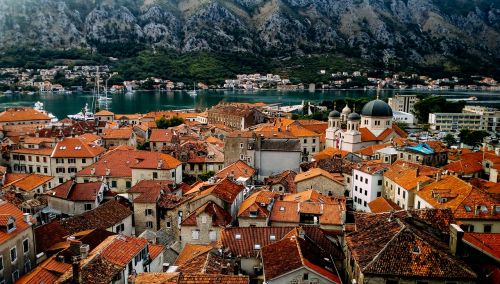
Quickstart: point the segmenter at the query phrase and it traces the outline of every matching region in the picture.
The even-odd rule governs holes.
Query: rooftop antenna
[[[332,109],[336,110],[336,101],[334,101],[334,108]]]
[[[376,99],[379,100],[380,99],[379,96],[381,87],[380,89],[380,82],[377,87],[376,95]]]

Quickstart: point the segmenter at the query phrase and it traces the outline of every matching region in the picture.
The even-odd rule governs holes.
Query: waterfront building
[[[486,130],[485,124],[481,114],[473,113],[430,113],[428,122],[431,130],[444,131],[458,131],[462,129]]]
[[[493,108],[481,106],[466,105],[462,112],[465,113],[470,113],[477,114],[481,115],[483,121],[483,125],[486,131],[495,132],[500,132],[500,110]]]

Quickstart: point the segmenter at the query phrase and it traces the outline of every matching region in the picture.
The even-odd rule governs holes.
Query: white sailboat
[[[192,96],[197,96],[196,86],[194,82],[193,85],[193,90],[189,91],[188,92],[189,95]]]
[[[82,111],[76,114],[72,115],[68,115],[68,118],[75,120],[84,121],[94,120],[95,118],[93,113],[89,111],[88,106],[88,105],[86,102],[84,109],[83,107]]]

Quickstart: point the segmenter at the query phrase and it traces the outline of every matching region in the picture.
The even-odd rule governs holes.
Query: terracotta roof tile
[[[101,136],[103,140],[117,140],[115,139],[127,140],[131,138],[133,134],[133,129],[130,127],[123,127],[125,128],[113,129],[104,129],[104,130]]]
[[[297,173],[293,171],[289,170],[286,170],[276,175],[267,177],[264,181],[265,184],[271,186],[275,185],[280,184],[283,186],[285,194],[286,193],[296,193],[295,176],[296,178]]]
[[[73,233],[90,229],[107,229],[123,220],[133,214],[132,211],[117,201],[113,200],[105,203],[92,210],[84,212],[83,214],[65,219],[60,222],[63,227],[71,233]]]
[[[187,243],[182,250],[178,256],[175,262],[175,265],[179,266],[183,265],[188,262],[192,259],[208,252],[212,250],[213,246],[212,245],[194,244]]]
[[[169,128],[170,129],[152,129],[151,134],[149,140],[151,142],[166,142],[170,143],[174,141],[175,140],[177,135],[178,135],[173,129]]]
[[[106,150],[102,147],[84,142],[80,139],[76,138],[64,138],[64,140],[58,142],[51,156],[51,157],[56,158],[94,158],[103,154]]]
[[[265,279],[266,281],[270,281],[276,278],[301,267],[307,267],[312,270],[335,283],[341,283],[339,276],[334,273],[335,268],[330,261],[326,261],[324,258],[330,259],[329,255],[325,253],[320,248],[310,241],[297,236],[290,236],[292,237],[287,237],[275,243],[262,247],[262,255]]]
[[[496,233],[475,233],[465,232],[463,237],[463,241],[473,247],[497,260],[497,262],[500,261],[500,234]]]
[[[268,218],[270,214],[267,208],[268,205],[273,202],[274,198],[279,194],[266,190],[262,190],[253,193],[246,199],[241,203],[238,213],[238,218],[246,217],[257,218]]]
[[[465,219],[494,220],[500,220],[500,200],[487,193],[486,191],[478,188],[472,188],[466,195],[463,199],[458,206],[456,206],[453,212],[456,219],[464,220]]]
[[[449,208],[454,212],[463,201],[470,193],[473,189],[471,185],[464,181],[454,176],[444,176],[439,180],[424,186],[416,194],[428,203],[434,208]]]
[[[75,183],[77,182],[70,180],[52,189],[52,194],[51,196],[59,198],[73,201],[77,202],[86,201],[96,201],[97,197],[99,191],[104,184],[101,182]]]
[[[8,108],[8,109],[0,113],[0,122],[3,123],[9,122],[26,121],[41,121],[50,122],[50,117],[47,115],[36,110],[32,108]]]
[[[237,196],[244,188],[244,186],[233,181],[227,178],[225,178],[207,189],[202,191],[199,195],[193,198],[193,201],[200,199],[208,195],[213,195],[228,203],[233,203]]]
[[[111,244],[102,250],[101,255],[107,260],[119,266],[124,267],[138,254],[145,248],[149,245],[147,239],[130,237],[123,235],[115,235],[108,238],[114,238]]]
[[[216,177],[221,179],[225,178],[229,176],[233,176],[236,180],[237,179],[241,177],[245,178],[249,178],[253,176],[256,170],[244,162],[240,160],[239,160],[224,168],[215,174]]]
[[[18,176],[6,177],[6,180],[10,180],[11,181],[7,183],[4,183],[4,188],[8,187],[13,186],[27,192],[29,192],[42,185],[51,181],[55,177],[36,174],[27,174],[22,176]],[[13,175],[11,174],[7,174],[7,176]],[[20,177],[17,180],[16,177]]]
[[[11,153],[20,154],[40,155],[43,156],[50,156],[54,150],[54,148],[45,148],[35,149],[23,148],[19,148],[21,149],[12,150]]]
[[[171,192],[172,188],[173,182],[169,180],[141,180],[127,191],[130,194],[135,194],[139,195],[133,199],[134,203],[155,203],[158,201],[162,194],[167,194]]]
[[[0,230],[0,245],[11,239],[15,237],[19,234],[31,228],[31,224],[25,223],[23,216],[23,212],[14,205],[8,202],[0,200],[0,226],[6,226],[9,221],[13,220],[15,224],[15,228],[12,232],[8,233],[4,229]]]
[[[349,153],[350,152],[346,151],[332,147],[327,147],[329,148],[326,148],[322,151],[314,155],[314,158],[316,161],[326,159],[332,158],[332,157],[337,155],[343,158],[345,158]]]
[[[313,168],[309,170],[308,171],[297,174],[294,181],[297,183],[313,178],[320,176],[322,176],[340,184],[344,184],[342,175],[332,174],[320,168]]]
[[[196,209],[191,213],[182,221],[181,226],[197,226],[197,217],[203,213],[208,214],[211,218],[212,222],[212,226],[219,226],[224,227],[230,224],[232,219],[231,215],[226,211],[218,205],[211,201],[208,202]]]
[[[96,176],[125,177],[132,177],[132,168],[137,169],[163,169],[161,170],[173,169],[182,164],[181,162],[169,155],[154,152],[116,148],[105,154],[100,160],[78,172],[76,176]],[[109,169],[109,174],[106,173]]]
[[[402,187],[407,190],[411,190],[417,186],[418,182],[429,182],[433,180],[429,177],[437,174],[441,171],[436,168],[407,162],[399,160],[390,166],[386,172],[384,173],[384,177],[389,179],[398,184]]]
[[[395,211],[401,210],[401,208],[395,203],[391,200],[383,197],[379,197],[374,200],[368,203],[369,210],[373,213],[381,213]]]
[[[178,282],[179,274],[178,272],[174,273],[148,272],[144,273],[139,273],[134,279],[134,283],[139,284],[177,284]],[[194,284],[198,284],[198,281],[197,283]]]
[[[231,253],[236,256],[249,257],[255,257],[261,252],[255,249],[256,243],[262,247],[280,240],[295,227],[235,227],[233,228],[225,228],[221,233],[220,243],[224,248],[228,248]]]
[[[429,209],[418,210],[399,211],[395,213],[355,213],[356,231],[346,236],[346,243],[353,257],[359,266],[362,273],[377,275],[391,275],[397,277],[419,277],[449,279],[476,279],[476,274],[464,263],[449,253],[448,244],[441,241],[442,236],[430,234],[435,231],[424,228],[422,226],[438,228],[440,234],[447,234],[449,225],[454,221],[450,210]],[[412,224],[423,222],[418,227]]]

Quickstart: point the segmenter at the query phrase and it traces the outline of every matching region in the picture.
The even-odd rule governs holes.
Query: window
[[[157,179],[158,177],[158,173],[157,172],[153,172],[153,179]]]
[[[254,247],[255,250],[260,250],[261,249],[261,245],[259,244],[255,244]]]
[[[406,195],[404,190],[403,193],[403,198],[407,197],[404,195]]]
[[[303,143],[306,144],[307,143],[307,139],[303,139]]]
[[[81,160],[82,164],[85,164],[86,163],[86,159],[84,158]]]
[[[3,258],[3,256],[0,256],[0,271],[2,271],[4,267]]]
[[[23,253],[25,254],[29,252],[29,241],[28,239],[24,239],[23,242]]]
[[[240,143],[240,149],[243,149],[244,145],[243,143]]]
[[[171,227],[171,222],[169,221],[166,222],[166,227],[169,228]]]
[[[131,186],[131,181],[126,181],[126,188],[130,188]]]
[[[417,209],[420,209],[421,208],[421,204],[419,200],[417,203]]]
[[[276,236],[274,235],[270,235],[270,237],[269,237],[271,241],[275,241],[276,240]]]
[[[147,221],[146,223],[146,227],[149,228],[153,228],[153,222],[151,221]]]
[[[77,168],[75,167],[69,167],[68,169],[68,173],[76,173],[77,172]]]
[[[68,163],[73,164],[77,163],[76,162],[76,159],[74,158],[69,158],[68,161]]]
[[[192,230],[192,239],[194,240],[198,240],[199,238],[199,230]]]
[[[367,202],[365,200],[364,202],[364,206],[366,207],[367,206]]]
[[[16,270],[12,273],[12,278],[13,282],[16,282],[17,279],[19,279],[19,272],[20,271]]]
[[[16,247],[12,247],[14,248],[11,248],[10,252],[11,262],[15,262],[17,259],[17,251]]]
[[[241,238],[241,234],[235,234],[235,238],[236,240],[240,240]]]
[[[483,228],[484,233],[491,233],[492,229],[492,225],[490,224],[485,224]]]
[[[365,181],[365,184],[368,184],[368,179],[366,177]]]
[[[378,185],[381,186],[382,184],[382,180],[378,180]]]
[[[308,273],[304,273],[303,276],[303,280],[308,280]]]
[[[381,192],[377,192],[377,197],[381,197]]]
[[[217,239],[216,231],[210,230],[209,233],[209,240],[212,241],[216,241]]]
[[[117,181],[112,181],[111,183],[111,187],[116,188],[117,186]]]
[[[355,191],[356,193],[357,191],[357,186],[354,187]]]
[[[400,195],[400,187],[398,187],[398,195]]]
[[[145,216],[148,216],[153,215],[153,210],[151,209],[145,209]]]

